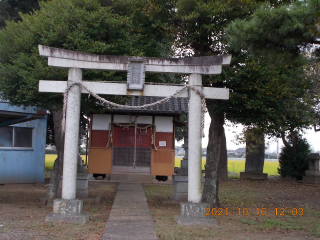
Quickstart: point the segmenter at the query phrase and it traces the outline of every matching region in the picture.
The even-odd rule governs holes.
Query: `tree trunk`
[[[227,149],[225,132],[223,124],[219,127],[221,127],[222,135],[221,143],[220,156],[219,164],[218,173],[219,180],[228,180],[228,164]]]
[[[56,198],[60,180],[62,173],[63,163],[64,141],[64,135],[61,130],[61,122],[63,114],[62,115],[62,110],[57,110],[59,111],[53,111],[54,130],[55,132],[55,144],[57,152],[57,159],[55,160],[53,168],[49,185],[46,195],[43,201],[43,205],[49,205]]]
[[[205,177],[205,183],[203,192],[202,201],[210,204],[210,207],[219,207],[218,189],[219,183],[218,170],[219,172],[219,165],[221,158],[225,153],[226,156],[226,148],[224,128],[224,115],[222,114],[218,115],[211,113],[211,122],[209,132],[209,139],[207,149]]]
[[[287,140],[286,139],[285,132],[281,132],[281,137],[284,145],[289,148],[291,146]]]
[[[294,157],[297,158],[297,145],[296,136],[293,131],[290,131],[290,133],[292,141],[292,145],[293,149]]]
[[[292,147],[293,152],[295,158],[297,158],[297,151],[298,151],[297,147],[297,143],[296,136],[294,131],[290,130],[289,136],[287,137],[291,138],[291,140],[292,146],[290,144],[286,139],[285,133],[283,131],[281,134],[282,140],[285,146],[288,148]]]

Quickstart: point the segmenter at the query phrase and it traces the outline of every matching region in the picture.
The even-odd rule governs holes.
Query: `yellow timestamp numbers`
[[[270,213],[270,211],[277,216],[293,215],[294,216],[303,216],[304,213],[303,208],[275,208],[272,210],[268,210],[265,208],[256,208],[252,211],[251,212],[246,208],[238,208],[235,210],[231,210],[227,208],[206,208],[206,216],[229,216],[233,215],[244,216],[250,215],[259,216],[266,216],[269,211]]]

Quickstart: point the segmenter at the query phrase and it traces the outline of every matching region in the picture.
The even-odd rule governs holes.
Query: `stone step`
[[[126,173],[121,174],[119,173],[113,173],[112,172],[110,181],[128,182],[151,182],[154,180],[154,176],[149,174],[144,174]]]

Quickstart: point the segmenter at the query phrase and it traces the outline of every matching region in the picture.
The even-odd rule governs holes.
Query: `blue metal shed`
[[[8,102],[0,101],[0,184],[15,183],[29,183],[44,182],[44,173],[46,138],[46,129],[47,127],[46,112],[37,110],[33,107],[26,107],[26,108],[10,105]]]

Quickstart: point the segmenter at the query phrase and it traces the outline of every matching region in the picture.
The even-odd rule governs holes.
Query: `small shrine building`
[[[154,176],[159,180],[165,180],[174,173],[175,155],[175,128],[184,124],[179,121],[180,115],[188,113],[188,98],[172,98],[164,103],[142,109],[136,110],[112,109],[105,110],[104,114],[90,114],[89,153],[89,159],[88,170],[94,177],[101,176],[105,177],[110,175],[111,179],[114,174],[142,174]],[[132,106],[139,106],[159,101],[162,97],[153,97],[141,96],[139,97],[132,97],[128,100],[127,105]]]

